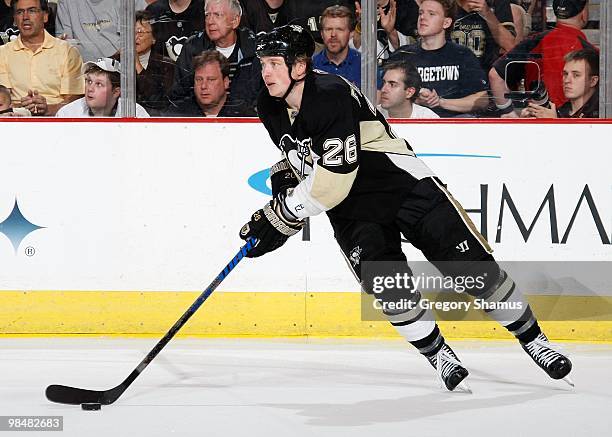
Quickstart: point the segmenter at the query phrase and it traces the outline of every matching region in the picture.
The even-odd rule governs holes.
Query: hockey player
[[[486,278],[485,288],[468,290],[472,295],[493,305],[498,302],[516,302],[522,310],[494,309],[488,314],[504,325],[519,341],[526,352],[552,379],[566,378],[571,369],[571,362],[548,342],[528,304],[512,280],[494,261],[488,244],[475,228],[465,212],[431,170],[418,158],[405,140],[395,136],[385,119],[357,89],[339,76],[312,71],[310,65],[315,43],[309,33],[298,25],[287,25],[258,36],[257,51],[265,84],[258,101],[259,116],[284,158],[270,169],[273,199],[252,215],[251,219],[240,231],[240,238],[256,237],[260,242],[247,256],[258,257],[278,248],[302,228],[305,218],[326,212],[334,230],[335,238],[366,292],[373,293],[372,287],[365,278],[364,262],[396,262],[405,273],[411,273],[401,246],[402,234],[430,260],[446,276],[481,276]],[[397,311],[383,311],[393,326],[427,358],[448,390],[454,390],[469,373],[442,336],[431,312],[413,304],[412,309]],[[381,303],[397,301],[397,289],[375,295]],[[422,295],[417,291],[399,290],[404,297],[418,303]]]

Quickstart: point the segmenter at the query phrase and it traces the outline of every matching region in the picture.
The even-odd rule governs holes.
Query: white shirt
[[[412,119],[422,119],[437,118],[441,118],[437,114],[430,109],[426,107],[412,103],[412,112],[410,117],[407,118]],[[377,108],[386,119],[390,117],[387,110],[386,110],[379,105],[378,104]]]
[[[86,103],[85,96],[68,104],[59,109],[55,117],[70,118],[81,118],[90,117],[89,113],[89,109]],[[136,104],[136,118],[146,118],[151,117],[141,105]],[[115,117],[120,117],[121,111],[121,101],[119,100]]]
[[[234,44],[232,45],[224,48],[216,46],[216,50],[220,52],[222,54],[228,59],[229,59],[234,50],[236,44]]]
[[[148,68],[148,65],[151,53],[151,49],[144,54],[142,55],[137,55],[139,58],[140,63],[145,70]]]

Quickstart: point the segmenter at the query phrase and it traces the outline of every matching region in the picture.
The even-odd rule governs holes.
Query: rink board
[[[153,334],[164,332],[197,295],[193,292],[207,285],[238,248],[237,229],[268,199],[265,171],[279,157],[260,123],[2,123],[4,138],[21,138],[27,129],[29,141],[0,144],[0,332],[7,334]],[[498,260],[612,261],[612,186],[609,171],[609,147],[603,139],[612,137],[612,125],[396,124],[394,130],[409,141],[422,158],[445,181],[494,248]],[[294,236],[282,250],[260,259],[243,261],[184,331],[192,335],[395,335],[385,323],[360,321],[358,288],[339,253],[324,216],[312,219],[309,242]],[[598,290],[598,295],[531,296],[532,303],[543,312],[551,305],[582,309],[573,321],[548,321],[553,338],[612,340],[610,322],[585,319],[584,315],[611,304],[612,290]],[[504,337],[498,326],[487,322],[443,323],[457,337]],[[409,260],[422,260],[420,254],[406,244]],[[24,220],[41,228],[33,231]],[[14,211],[15,200],[23,220]]]

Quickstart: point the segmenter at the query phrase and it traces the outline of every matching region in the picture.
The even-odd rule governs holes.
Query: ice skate
[[[461,384],[460,388],[467,392],[471,393],[471,390],[466,382],[461,382],[467,377],[469,373],[463,366],[451,348],[445,343],[437,354],[429,357],[427,357],[432,366],[436,369],[439,381],[451,392]]]
[[[521,346],[540,368],[541,368],[553,379],[562,379],[573,387],[574,383],[568,376],[572,368],[572,364],[568,357],[563,354],[558,347],[552,345],[544,334],[540,333],[533,341],[526,343],[521,342]]]

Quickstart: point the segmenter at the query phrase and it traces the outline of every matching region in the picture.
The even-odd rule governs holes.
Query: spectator
[[[177,60],[184,45],[187,41],[189,37],[198,32],[203,30],[204,26],[204,0],[159,0],[149,5],[146,9],[154,16],[153,26],[158,42],[160,51],[174,61]]]
[[[589,49],[584,49],[568,53],[565,57],[565,64],[563,70],[563,89],[567,102],[557,109],[554,103],[550,102],[550,108],[530,103],[521,113],[521,117],[536,118],[599,118],[599,55],[596,51]]]
[[[121,94],[120,64],[117,60],[109,58],[102,58],[95,61],[86,62],[83,66],[83,73],[85,76],[85,96],[61,108],[57,113],[57,117],[71,118],[94,117],[119,117],[121,113],[121,104],[119,98]],[[147,117],[149,116],[142,106],[136,103],[136,117]]]
[[[386,59],[401,46],[415,43],[418,36],[417,26],[418,12],[419,8],[417,0],[377,0],[377,57],[379,61]],[[357,24],[352,42],[355,48],[360,49],[361,45],[361,10],[360,1],[355,2],[356,10],[356,18]]]
[[[439,118],[438,115],[428,108],[419,105],[415,103],[422,85],[422,80],[415,66],[410,63],[401,61],[397,62],[388,61],[383,66],[384,73],[382,81],[383,85],[381,89],[379,110],[385,117],[398,118],[409,118],[413,119],[422,118]]]
[[[458,44],[469,48],[479,60],[483,71],[488,72],[500,55],[500,49],[506,52],[512,49],[516,42],[516,32],[509,0],[457,0],[457,11],[451,33],[451,39]]]
[[[178,106],[171,106],[165,115],[170,116],[199,117],[227,117],[254,116],[257,115],[240,104],[236,105],[228,99],[228,93],[230,86],[230,81],[229,77],[230,67],[228,60],[219,52],[215,50],[208,50],[194,58],[194,91],[191,99],[184,101]]]
[[[82,61],[78,51],[65,41],[55,38],[45,31],[44,26],[48,19],[48,0],[13,0],[12,4],[15,22],[20,33],[18,38],[0,47],[0,84],[10,89],[14,106],[24,107],[35,115],[54,115],[60,107],[80,97],[83,93],[83,84],[80,73]]]
[[[288,24],[298,24],[309,31],[321,49],[323,43],[320,32],[320,17],[323,11],[328,7],[334,5],[346,6],[354,10],[355,0],[284,0],[284,5],[283,9],[286,14]]]
[[[152,48],[156,41],[151,24],[153,17],[149,11],[137,11],[135,17],[135,47],[137,54],[135,58],[136,75],[136,101],[139,103],[151,114],[157,113],[162,110],[167,106],[167,94],[172,84],[174,72],[174,64],[171,59],[153,51]]]
[[[588,21],[588,0],[553,0],[553,9],[557,19],[557,24],[555,28],[537,34],[521,42],[504,57],[497,60],[489,73],[489,77],[496,104],[503,117],[518,117],[514,110],[512,101],[504,95],[510,90],[508,84],[518,83],[522,77],[527,90],[531,89],[533,84],[538,84],[543,81],[552,102],[558,107],[566,103],[566,98],[563,93],[562,74],[564,63],[564,56],[569,52],[585,48],[596,50],[588,41],[582,30]],[[506,78],[506,68],[510,72]],[[516,60],[523,60],[523,63],[517,63]]]
[[[75,40],[84,61],[89,61],[104,57],[108,57],[119,51],[120,45],[120,37],[119,28],[120,24],[119,5],[119,0],[58,0],[56,23],[56,36],[64,39]]]
[[[325,48],[313,57],[313,66],[320,70],[339,75],[350,81],[358,87],[361,87],[361,56],[359,52],[349,47],[349,43],[354,29],[354,19],[351,10],[344,6],[336,6],[325,8],[321,17],[321,34]]]
[[[11,97],[11,93],[9,89],[2,85],[0,85],[0,117],[23,116],[31,116],[30,111],[24,108],[13,108]]]
[[[243,12],[241,25],[249,28],[256,34],[263,31],[268,32],[274,28],[287,24],[289,21],[287,13],[287,4],[290,0],[240,0],[242,5]]]
[[[418,30],[421,37],[420,43],[400,48],[390,59],[397,60],[407,60],[415,65],[423,81],[423,85],[416,102],[431,109],[441,117],[469,117],[486,108],[488,103],[486,77],[473,53],[467,48],[446,40],[446,31],[451,27],[454,14],[454,0],[425,0],[421,2],[419,11]]]
[[[191,37],[183,49],[176,63],[174,81],[169,97],[170,102],[175,106],[179,106],[182,100],[189,100],[193,94],[193,81],[194,75],[193,60],[197,55],[206,50],[215,49],[225,56],[230,62],[230,76],[233,97],[240,98],[246,103],[253,106],[262,85],[261,74],[259,64],[255,56],[255,35],[251,30],[239,27],[242,10],[238,0],[207,0],[205,4],[205,32]]]
[[[0,45],[5,44],[17,38],[19,31],[14,22],[11,4],[11,0],[0,0]],[[55,35],[55,11],[56,5],[52,2],[48,4],[49,9],[48,13],[49,19],[45,24],[45,28],[51,35]]]

